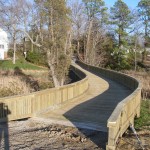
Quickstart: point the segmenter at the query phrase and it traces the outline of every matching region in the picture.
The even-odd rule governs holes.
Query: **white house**
[[[8,44],[8,40],[7,33],[3,30],[0,28],[0,60],[5,60],[3,59],[7,58]]]

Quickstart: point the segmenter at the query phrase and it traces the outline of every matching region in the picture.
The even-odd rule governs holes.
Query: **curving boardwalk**
[[[76,98],[71,101],[69,101],[60,107],[53,110],[48,110],[40,114],[38,114],[38,118],[40,118],[44,120],[48,120],[55,123],[82,128],[92,129],[95,130],[107,132],[107,121],[117,104],[130,94],[133,92],[124,86],[116,82],[106,78],[102,77],[100,77],[94,74],[83,69],[77,65],[75,66],[79,68],[87,74],[89,79],[89,88],[86,93],[85,93],[79,97]]]

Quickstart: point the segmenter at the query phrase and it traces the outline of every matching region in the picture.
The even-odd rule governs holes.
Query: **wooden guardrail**
[[[113,112],[107,122],[108,132],[108,143],[106,147],[106,150],[115,150],[116,148],[116,144],[118,140],[118,138],[122,136],[125,131],[126,131],[130,124],[134,124],[134,120],[135,116],[139,117],[140,115],[140,111],[141,93],[141,84],[134,78],[124,74],[114,71],[106,69],[96,67],[85,64],[84,63],[79,61],[79,65],[96,74],[102,76],[109,78],[124,85],[133,91],[132,94],[127,97],[119,103],[118,104]]]
[[[77,82],[60,87],[56,88],[48,89],[37,92],[31,93],[31,94],[15,96],[3,98],[0,98],[0,122],[14,120],[32,117],[33,116],[37,113],[46,109],[60,105],[67,101],[72,99],[84,93],[88,88],[88,78],[85,73],[84,73],[78,69],[73,66],[72,65],[72,70],[75,74],[79,76],[81,80]]]

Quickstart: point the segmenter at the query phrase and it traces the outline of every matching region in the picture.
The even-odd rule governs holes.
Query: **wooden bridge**
[[[124,86],[118,83],[107,78],[101,77],[98,76],[92,73],[82,69],[82,68],[76,65],[77,69],[78,68],[87,74],[89,82],[89,87],[87,91],[85,93],[78,97],[63,105],[62,107],[47,111],[40,114],[40,117],[45,118],[51,119],[52,120],[57,121],[62,124],[64,123],[69,125],[73,124],[78,127],[88,128],[90,129],[107,132],[107,121],[115,108],[117,104],[130,94],[131,94],[131,90]]]
[[[46,90],[40,92],[36,92],[29,95],[25,95],[6,98],[0,99],[1,106],[0,111],[1,111],[0,120],[3,121],[10,120],[14,120],[22,118],[33,117],[38,117],[50,120],[55,123],[74,126],[80,128],[86,128],[99,131],[108,132],[108,143],[106,149],[109,150],[115,150],[116,143],[118,139],[125,131],[128,127],[130,123],[133,123],[135,116],[139,117],[140,112],[140,108],[141,88],[139,82],[135,79],[126,75],[112,71],[99,68],[87,65],[79,61],[78,65],[74,64],[73,69],[74,73],[78,75],[82,80],[72,84],[63,87]]]

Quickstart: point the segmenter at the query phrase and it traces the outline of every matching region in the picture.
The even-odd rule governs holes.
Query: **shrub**
[[[13,58],[13,49],[9,49],[7,53],[8,57]]]
[[[16,59],[24,59],[24,57],[23,52],[19,49],[17,49],[16,52]],[[13,58],[13,52],[14,54],[13,49],[9,49],[7,53],[8,55],[8,57]]]
[[[127,51],[126,53],[127,49],[120,49],[116,47],[117,48],[114,48],[110,55],[111,55],[107,64],[106,63],[106,67],[116,70],[126,70],[131,69],[131,65],[129,59],[129,57]]]
[[[30,50],[27,54],[27,59],[26,57],[27,61],[28,61],[37,65],[40,65],[47,66],[47,63],[45,57],[47,56],[43,53],[34,51],[32,53]]]
[[[39,89],[41,90],[48,89],[54,87],[52,82],[39,82]]]

